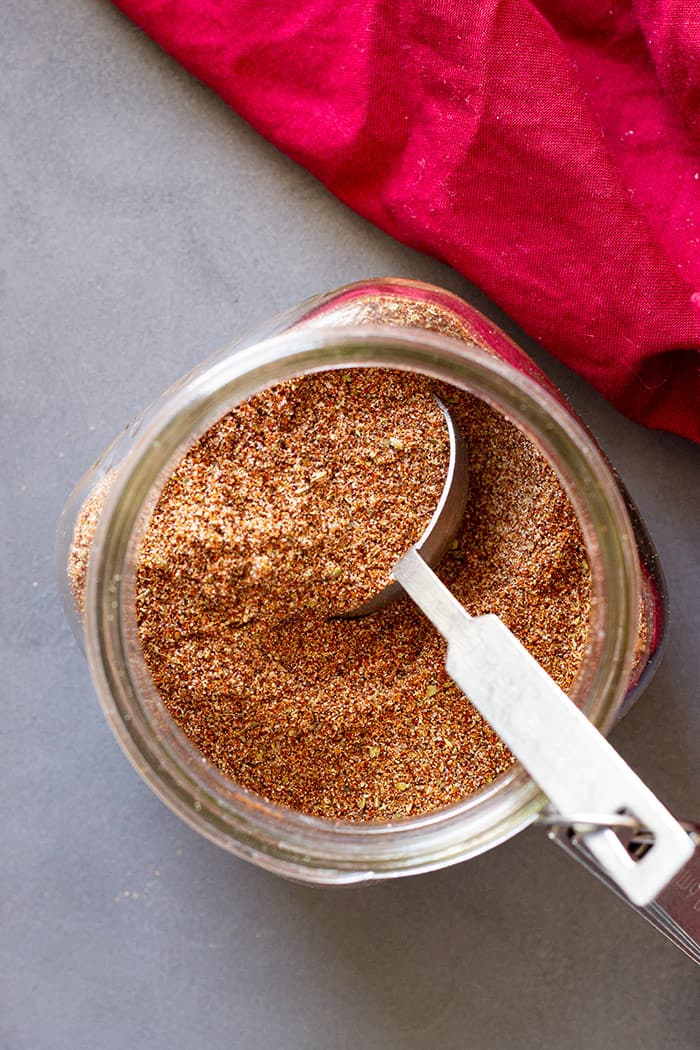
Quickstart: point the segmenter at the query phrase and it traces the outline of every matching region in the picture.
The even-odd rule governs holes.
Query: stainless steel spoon
[[[439,398],[434,397],[444,415],[448,433],[450,451],[445,483],[435,511],[424,533],[414,547],[429,566],[435,566],[442,560],[455,536],[464,516],[468,492],[468,460],[462,436],[446,406]],[[366,602],[342,616],[346,619],[359,618],[379,611],[404,594],[402,586],[396,580],[388,585]]]
[[[431,569],[447,551],[463,516],[467,498],[467,454],[459,430],[442,401],[450,439],[450,460],[446,482],[438,507],[423,537],[392,569],[393,582],[364,605],[344,615],[351,618],[378,611],[405,591],[447,641],[446,671],[527,769],[559,813],[557,820],[548,809],[547,824],[579,830],[578,839],[585,843],[585,857],[572,848],[569,852],[622,893],[632,905],[699,963],[700,945],[693,935],[691,905],[666,912],[657,899],[695,854],[694,865],[700,864],[693,836],[668,811],[495,614],[471,617]],[[641,853],[630,850],[613,829],[631,825],[651,836],[652,846]]]

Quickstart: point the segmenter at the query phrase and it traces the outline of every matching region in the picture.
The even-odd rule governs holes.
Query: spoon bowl
[[[450,454],[444,487],[433,515],[425,531],[415,546],[424,561],[431,567],[437,566],[448,550],[460,526],[466,507],[468,491],[468,464],[466,447],[458,427],[446,405],[436,396],[436,401],[444,415],[449,437]],[[394,580],[360,606],[342,615],[342,619],[355,619],[378,612],[405,593],[400,583]]]

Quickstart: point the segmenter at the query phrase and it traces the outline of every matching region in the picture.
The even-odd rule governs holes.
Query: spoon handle
[[[637,906],[649,905],[689,860],[695,848],[686,831],[495,615],[471,617],[413,547],[391,571],[394,577],[447,641],[446,671],[469,698],[561,813],[623,813],[631,816],[653,836],[653,846],[640,857],[633,854],[610,827],[597,828],[584,834],[586,849],[614,884]]]
[[[549,826],[547,830],[549,838],[553,841],[663,934],[693,961],[700,966],[700,848],[700,826],[685,824],[686,832],[694,850],[690,859],[657,897],[645,906],[635,905],[622,893],[617,885],[587,849],[586,834],[577,833],[575,822],[565,821],[561,815],[547,815],[545,821]],[[631,837],[630,848],[641,852],[648,848],[645,833]]]

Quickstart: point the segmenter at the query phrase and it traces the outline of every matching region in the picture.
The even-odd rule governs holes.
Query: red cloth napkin
[[[586,377],[619,409],[640,422],[700,440],[700,0],[275,0],[116,0],[118,6],[193,74],[205,82],[267,138],[308,169],[348,205],[406,244],[447,261],[480,287],[546,348]]]

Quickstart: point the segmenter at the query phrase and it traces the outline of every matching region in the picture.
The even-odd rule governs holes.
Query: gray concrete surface
[[[477,860],[438,874],[352,891],[314,889],[287,884],[221,852],[191,832],[149,792],[122,756],[101,715],[84,662],[62,618],[52,579],[52,544],[56,519],[70,486],[128,418],[182,372],[235,333],[311,293],[367,275],[390,273],[437,281],[499,314],[455,273],[394,243],[352,214],[171,62],[104,0],[5,0],[0,91],[2,406],[2,660],[0,913],[0,1047],[4,1050],[97,1050],[209,1048],[315,1050],[541,1047],[689,1050],[698,1046],[698,971],[688,960],[533,831]],[[664,559],[674,610],[668,652],[656,680],[613,737],[618,748],[679,815],[700,815],[697,595],[698,450],[673,437],[646,432],[618,415],[568,370],[535,351],[598,434],[639,502]]]

